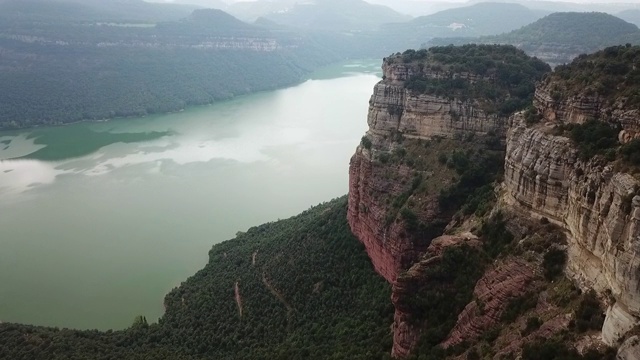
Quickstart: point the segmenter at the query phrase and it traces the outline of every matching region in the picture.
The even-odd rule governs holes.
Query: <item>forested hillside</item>
[[[301,81],[305,75],[320,66],[347,58],[359,58],[381,55],[389,50],[366,41],[333,34],[297,31],[246,24],[219,10],[197,10],[181,20],[148,22],[165,4],[107,2],[103,4],[109,11],[87,5],[80,6],[72,2],[32,0],[23,3],[10,0],[0,4],[0,128],[12,128],[129,116],[143,116],[147,114],[180,110],[189,105],[205,104],[243,94],[282,87]],[[130,3],[129,9],[138,9],[141,13],[131,12],[128,18],[118,12],[123,6]]]
[[[401,41],[411,40],[420,44],[424,43],[430,39],[437,37],[469,37],[487,35],[495,35],[514,30],[531,23],[548,14],[548,12],[537,10],[532,10],[522,5],[516,4],[503,4],[486,2],[458,8],[450,9],[426,16],[422,16],[404,23],[387,24],[383,26],[383,35],[392,36]],[[397,49],[402,52],[405,49]]]
[[[391,349],[391,335],[389,325],[392,321],[393,307],[390,301],[390,286],[375,273],[362,245],[351,234],[346,221],[346,198],[340,198],[313,208],[291,219],[265,224],[238,234],[236,239],[214,246],[209,255],[209,263],[199,272],[168,294],[165,299],[166,313],[157,324],[148,324],[143,317],[136,318],[129,330],[111,332],[62,330],[11,324],[0,324],[0,359],[26,360],[83,359],[359,359],[385,358]]]
[[[470,43],[487,44],[508,44],[513,45],[523,50],[532,56],[536,56],[554,65],[567,63],[580,54],[594,52],[609,46],[625,44],[640,44],[640,29],[636,26],[612,15],[594,12],[590,13],[567,12],[551,14],[529,25],[505,34],[475,38],[440,38],[434,39],[427,43],[425,47],[450,44],[458,45]]]
[[[618,16],[619,17],[625,20],[638,26],[640,26],[640,9],[630,9],[621,12],[617,14]]]

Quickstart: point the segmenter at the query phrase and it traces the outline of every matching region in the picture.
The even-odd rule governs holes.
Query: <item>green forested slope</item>
[[[430,41],[425,45],[426,47],[451,44],[458,45],[470,43],[485,44],[510,44],[518,47],[532,56],[536,56],[555,65],[568,62],[577,55],[584,53],[590,53],[611,46],[629,43],[640,44],[640,29],[636,26],[610,14],[593,12],[589,13],[567,12],[565,13],[553,13],[531,24],[505,34],[475,38],[437,38]]]
[[[545,74],[551,71],[549,66],[540,60],[527,56],[524,52],[512,46],[467,44],[459,47],[453,46],[433,47],[427,50],[423,49],[417,51],[411,50],[386,58],[390,62],[399,62],[434,72],[450,72],[449,78],[433,79],[423,76],[414,76],[405,83],[405,87],[417,93],[424,93],[447,97],[455,97],[459,99],[473,99],[482,105],[483,110],[488,113],[497,113],[501,116],[507,116],[530,105],[535,89],[536,82],[542,79]],[[480,79],[472,83],[463,79],[454,77],[452,73],[470,73],[480,76]]]
[[[265,224],[238,235],[236,239],[217,245],[211,250],[209,263],[199,272],[168,294],[165,299],[166,313],[158,324],[149,325],[141,318],[129,330],[114,332],[59,330],[10,324],[0,324],[0,359],[275,359],[378,359],[386,357],[391,347],[390,325],[392,321],[393,308],[390,302],[390,286],[375,273],[361,244],[351,235],[346,220],[346,197],[313,208],[291,219]],[[241,297],[242,316],[235,298],[236,283]]]
[[[244,23],[219,10],[197,10],[184,19],[149,23],[146,19],[155,12],[143,7],[147,15],[133,13],[131,20],[113,15],[108,10],[90,8],[91,16],[84,13],[86,9],[67,0],[48,3],[41,0],[30,0],[23,4],[11,0],[0,4],[0,129],[64,123],[180,110],[189,105],[204,104],[246,93],[283,87],[301,81],[304,76],[319,66],[351,57],[364,57],[379,52],[372,44],[358,45],[359,40],[327,34],[274,29]],[[115,1],[106,3],[102,6],[115,11],[125,5]],[[52,12],[40,11],[39,4]],[[125,4],[140,5],[136,0]],[[158,4],[148,4],[153,11]],[[75,20],[72,14],[81,13]]]

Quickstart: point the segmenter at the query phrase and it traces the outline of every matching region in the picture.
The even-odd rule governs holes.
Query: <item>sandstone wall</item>
[[[632,175],[615,171],[613,166],[598,158],[581,160],[569,139],[551,135],[544,127],[528,128],[521,125],[509,130],[508,134],[502,202],[523,215],[538,218],[545,217],[564,228],[569,239],[567,273],[584,288],[593,288],[602,294],[612,297],[615,304],[608,310],[603,332],[603,341],[614,346],[629,329],[637,324],[640,311],[640,198],[637,194],[640,184]],[[555,104],[543,89],[536,94],[536,105],[548,122],[582,122],[599,112],[599,106],[588,101],[572,104],[565,102]]]
[[[392,284],[395,280],[398,274],[412,265],[426,250],[425,244],[414,244],[403,232],[402,224],[388,225],[385,221],[385,216],[389,206],[386,200],[399,194],[406,189],[396,182],[387,180],[383,174],[391,172],[409,179],[412,169],[406,165],[384,164],[376,160],[376,154],[392,151],[396,145],[393,140],[397,134],[410,138],[430,139],[434,137],[452,138],[467,133],[483,134],[491,131],[502,135],[506,128],[506,119],[486,114],[476,102],[470,100],[448,99],[425,94],[414,94],[405,87],[405,80],[417,76],[429,78],[460,77],[472,82],[479,79],[469,74],[454,74],[426,70],[418,66],[385,62],[383,66],[384,80],[376,85],[370,103],[368,118],[369,129],[366,135],[373,144],[369,150],[360,145],[350,161],[350,177],[348,221],[354,234],[364,243],[376,270]],[[427,209],[423,209],[421,220],[428,224],[430,217],[436,215],[438,205],[435,196]]]

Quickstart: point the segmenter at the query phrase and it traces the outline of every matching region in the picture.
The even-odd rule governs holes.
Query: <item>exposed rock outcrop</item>
[[[407,269],[425,252],[429,241],[415,242],[406,234],[402,223],[390,223],[385,219],[389,206],[387,202],[405,191],[408,185],[389,179],[384,174],[392,173],[401,178],[410,178],[414,169],[410,166],[394,163],[384,163],[376,159],[376,154],[392,152],[397,145],[393,140],[398,136],[421,139],[444,138],[455,138],[468,134],[505,133],[508,120],[494,114],[488,115],[476,101],[441,97],[425,94],[416,94],[405,87],[405,81],[413,77],[436,79],[455,77],[471,82],[477,81],[480,77],[467,73],[458,74],[442,71],[434,71],[417,65],[387,62],[383,63],[384,80],[376,85],[370,103],[368,118],[369,129],[366,136],[371,143],[370,148],[360,145],[351,160],[348,221],[354,234],[364,243],[376,270],[392,284],[400,272]],[[433,221],[439,214],[437,196],[424,200],[425,207],[421,209],[420,220],[426,223]]]
[[[620,347],[618,353],[618,359],[636,360],[640,360],[640,339],[637,335],[631,337],[624,342]]]
[[[446,249],[453,247],[465,245],[476,247],[480,245],[478,239],[470,234],[459,236],[444,236],[434,239],[421,260],[415,264],[404,274],[397,281],[393,286],[392,301],[396,309],[394,316],[394,340],[392,352],[392,356],[400,358],[408,356],[413,348],[417,345],[425,325],[419,321],[408,299],[414,297],[421,287],[443,287],[450,286],[454,284],[443,284],[440,279],[433,279],[428,276],[429,270],[439,264]]]
[[[439,280],[430,279],[429,273],[438,269],[442,249],[475,238],[471,235],[452,238],[439,238],[463,204],[477,189],[468,189],[471,185],[491,189],[491,184],[498,171],[492,171],[495,165],[500,168],[510,109],[523,105],[522,91],[516,94],[513,89],[528,89],[549,69],[545,64],[511,47],[469,47],[453,49],[411,51],[385,59],[383,66],[383,80],[376,85],[369,104],[368,123],[369,129],[350,161],[348,221],[353,232],[364,245],[377,272],[393,285],[392,299],[395,307],[393,357],[407,357],[429,326],[425,311],[416,308],[416,303],[427,301],[425,297],[414,298],[416,291],[428,292],[429,286],[442,287],[458,298],[448,314],[447,326],[452,326],[451,311],[460,312],[471,298],[474,283],[464,285],[469,299],[460,300],[451,284],[442,282],[442,278],[455,277],[458,271],[453,269]],[[514,285],[505,280],[505,296],[518,296],[529,277],[523,274]],[[441,327],[431,341],[441,341],[448,330]],[[477,280],[483,273],[464,273],[464,281]],[[468,209],[472,214],[486,198],[478,197],[474,208]],[[498,316],[502,305],[497,305],[489,316]],[[467,330],[465,326],[455,335],[462,338]],[[485,326],[474,322],[468,328]],[[525,70],[517,67],[525,63],[529,65]],[[473,175],[465,172],[470,169],[477,169]],[[515,84],[505,79],[518,79]]]
[[[508,138],[502,201],[516,211],[527,216],[549,219],[564,228],[568,236],[568,261],[567,272],[583,289],[592,288],[602,294],[606,294],[616,303],[609,309],[603,332],[603,340],[610,345],[617,345],[622,336],[638,323],[640,308],[640,196],[636,196],[640,183],[630,174],[618,172],[604,160],[597,158],[584,161],[579,158],[576,150],[569,139],[548,134],[543,128],[528,128],[517,126],[509,131]],[[549,85],[537,91],[535,104],[546,121],[557,123],[579,123],[600,116],[603,106],[594,99],[555,102],[548,90]],[[634,132],[638,121],[632,122],[623,110],[614,114],[611,120]]]
[[[533,289],[532,283],[536,278],[535,270],[531,264],[521,259],[513,258],[504,262],[498,263],[488,270],[478,282],[474,290],[474,300],[468,304],[459,316],[456,325],[442,345],[446,348],[460,344],[464,341],[472,341],[500,322],[500,317],[510,301],[523,296]]]
[[[534,105],[543,116],[545,120],[560,123],[583,123],[589,120],[599,120],[608,122],[619,125],[622,129],[627,131],[628,136],[635,137],[636,133],[640,133],[640,111],[636,109],[630,109],[625,103],[625,99],[621,98],[613,102],[604,99],[596,93],[589,94],[583,93],[567,97],[565,94],[567,91],[562,85],[552,81],[548,81],[539,85],[536,90],[534,100]]]

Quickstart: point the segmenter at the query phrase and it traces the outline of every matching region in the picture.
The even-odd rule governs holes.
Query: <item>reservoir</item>
[[[205,265],[211,246],[234,237],[237,232],[262,223],[290,217],[316,204],[348,193],[348,162],[367,127],[368,101],[375,83],[380,80],[380,60],[350,62],[322,69],[301,84],[285,89],[248,95],[208,106],[196,107],[177,113],[0,133],[0,321],[83,329],[120,329],[128,327],[137,315],[144,315],[151,323],[163,314],[163,296]]]

